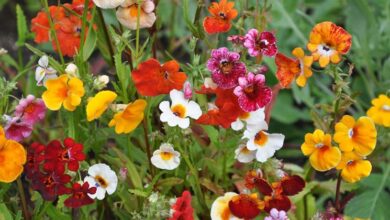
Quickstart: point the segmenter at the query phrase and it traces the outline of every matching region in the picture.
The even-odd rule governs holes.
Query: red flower
[[[81,14],[83,13],[85,2],[85,0],[73,0],[71,6],[72,9],[78,13]],[[90,0],[88,3],[88,9],[92,9],[94,4],[93,1]]]
[[[95,201],[89,197],[88,194],[95,194],[96,192],[96,187],[89,187],[89,186],[88,182],[84,182],[83,186],[78,183],[74,183],[72,187],[72,195],[65,200],[64,202],[65,206],[72,208],[77,208],[86,205],[92,204]]]
[[[218,3],[214,1],[208,9],[211,15],[205,18],[203,24],[205,31],[209,34],[213,34],[217,33],[226,32],[230,30],[231,26],[231,20],[232,20],[237,17],[238,13],[233,7],[234,7],[234,2],[229,2],[226,0],[222,0]]]
[[[49,36],[49,32],[50,28],[49,21],[46,12],[42,12],[44,11],[38,13],[36,17],[31,20],[32,25],[31,26],[31,31],[35,33],[35,37],[34,41],[37,43],[41,43],[48,42],[50,38]],[[55,25],[55,29],[59,26],[57,22],[61,20],[66,16],[65,13],[65,9],[62,7],[54,6],[50,6],[49,9],[50,14],[53,22]]]
[[[252,219],[259,215],[261,211],[264,207],[264,203],[258,199],[256,194],[250,194],[252,195],[244,194],[240,194],[235,196],[229,201],[229,208],[232,214],[237,217],[239,218],[248,219]]]
[[[28,149],[27,158],[27,162],[25,166],[25,170],[26,172],[27,178],[31,179],[36,173],[40,171],[39,168],[44,159],[44,154],[45,146],[37,142],[33,142]]]
[[[144,62],[139,65],[138,69],[133,70],[131,75],[137,89],[138,93],[144,96],[156,96],[162,94],[167,94],[173,89],[182,90],[184,84],[187,78],[186,74],[183,72],[179,72],[179,64],[174,60],[169,61],[161,65],[156,59],[152,59],[152,58]]]
[[[38,173],[32,177],[33,186],[33,189],[37,190],[41,193],[42,197],[46,200],[53,201],[59,195],[69,194],[72,191],[64,185],[68,184],[70,182],[71,178],[69,175],[65,174],[59,169],[51,172],[45,173],[42,172]]]
[[[225,128],[229,128],[230,127],[232,122],[233,122],[237,119],[236,114],[234,111],[236,109],[234,105],[233,104],[229,102],[230,103],[226,103],[220,108],[216,107],[218,108],[209,109],[207,113],[202,115],[196,122],[200,124],[213,125],[219,125]]]
[[[185,190],[182,194],[182,196],[177,198],[176,202],[172,205],[171,209],[173,210],[173,216],[167,220],[193,220],[193,209],[191,205],[191,196],[190,192],[186,191]]]

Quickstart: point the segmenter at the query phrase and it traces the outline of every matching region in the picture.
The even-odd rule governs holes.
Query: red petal
[[[256,198],[254,198],[249,195],[245,194],[241,194],[232,198],[229,202],[229,208],[232,214],[237,217],[239,218],[250,219],[254,218],[258,215],[260,214],[259,202],[261,202]]]
[[[285,195],[290,196],[298,194],[301,190],[302,191],[305,186],[305,182],[300,176],[294,175],[292,176],[287,176],[283,178],[281,182],[281,186],[283,190],[282,194]]]
[[[282,210],[287,212],[291,207],[291,202],[287,196],[279,196],[268,200],[266,200],[265,204],[265,208],[264,210],[269,213],[272,208],[274,208],[280,211]]]

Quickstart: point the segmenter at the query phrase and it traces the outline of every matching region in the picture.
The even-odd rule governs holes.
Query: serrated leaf
[[[18,3],[16,6],[16,12],[17,26],[18,40],[16,43],[17,46],[23,46],[26,40],[28,33],[26,18],[22,9]]]

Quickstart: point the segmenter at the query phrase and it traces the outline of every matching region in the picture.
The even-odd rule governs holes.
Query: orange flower
[[[235,111],[236,107],[231,103],[229,102],[224,104],[221,108],[216,107],[216,108],[209,109],[207,113],[202,115],[196,122],[200,124],[213,125],[219,125],[225,128],[229,128],[230,127],[232,122],[234,122],[237,118],[237,116]]]
[[[187,78],[186,74],[183,72],[179,72],[179,64],[174,60],[168,61],[162,65],[155,59],[152,58],[144,62],[139,65],[138,69],[133,70],[131,75],[137,89],[138,93],[144,96],[156,96],[162,94],[168,94],[172,89],[181,90]]]
[[[320,67],[325,67],[331,62],[335,64],[340,63],[341,59],[340,55],[346,54],[349,50],[351,46],[352,42],[352,37],[347,31],[333,23],[328,21],[317,24],[312,30],[310,36],[309,42],[306,47],[311,51],[315,61],[319,61]]]
[[[204,20],[203,24],[205,31],[209,34],[213,34],[217,33],[226,32],[230,30],[231,26],[231,20],[233,20],[238,14],[237,10],[234,9],[234,2],[229,2],[226,0],[222,0],[218,3],[214,1],[208,9],[211,14],[211,16],[206,17]]]
[[[48,18],[46,12],[42,11],[38,13],[36,17],[31,20],[31,31],[36,34],[35,37],[34,41],[37,43],[41,43],[48,42],[49,40],[49,33],[50,27]],[[52,6],[50,6],[49,9],[50,14],[54,24],[55,24],[55,28],[58,28],[57,22],[64,18],[65,16],[65,11],[64,7]]]

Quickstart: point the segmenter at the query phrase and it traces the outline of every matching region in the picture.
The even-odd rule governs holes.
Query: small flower
[[[254,150],[249,150],[245,144],[241,144],[235,151],[235,159],[242,163],[248,163],[253,161],[256,157],[256,151]]]
[[[83,86],[83,82],[79,79],[74,77],[70,79],[65,73],[57,78],[53,79],[47,80],[45,84],[48,89],[42,94],[42,98],[47,108],[54,111],[61,109],[62,104],[66,110],[70,111],[74,111],[79,104],[81,103],[81,99],[84,95],[85,91]]]
[[[89,99],[86,108],[87,120],[90,121],[94,120],[100,117],[107,109],[112,102],[116,99],[117,95],[115,92],[105,90],[97,93],[94,97]]]
[[[88,195],[92,195],[95,194],[97,190],[96,187],[91,186],[87,183],[89,182],[84,182],[83,185],[82,185],[78,183],[74,183],[72,187],[72,191],[71,193],[72,195],[65,200],[64,203],[66,207],[74,208],[78,208],[82,206],[91,204],[95,201]]]
[[[261,211],[264,207],[264,202],[260,201],[258,198],[256,193],[252,193],[254,194],[241,194],[233,196],[229,202],[229,208],[231,213],[235,216],[239,218],[246,219],[252,219],[259,215]]]
[[[167,143],[163,143],[158,150],[154,151],[151,160],[152,164],[156,167],[160,169],[171,170],[175,169],[179,166],[180,162],[180,153],[174,150],[173,146],[172,145]]]
[[[187,80],[184,84],[183,88],[184,98],[187,99],[191,99],[193,94],[192,95],[192,90],[191,85]]]
[[[44,153],[46,146],[37,142],[33,142],[27,149],[28,149],[27,156],[27,161],[25,167],[26,175],[28,179],[32,179],[33,176],[40,172],[40,164],[44,161],[45,157]]]
[[[177,198],[174,204],[172,204],[171,209],[173,213],[172,217],[168,218],[168,220],[192,220],[194,219],[193,214],[194,211],[191,204],[191,195],[189,191],[183,191],[182,196]]]
[[[214,220],[223,220],[227,219],[232,220],[239,220],[241,219],[235,216],[234,216],[230,210],[229,206],[229,202],[231,201],[233,197],[239,195],[233,192],[227,192],[222,196],[218,197],[213,203],[211,207],[211,219]]]
[[[335,128],[334,141],[339,144],[340,149],[343,151],[350,152],[354,150],[357,153],[362,156],[366,156],[370,154],[375,148],[376,144],[377,132],[374,124],[371,118],[367,117],[361,117],[356,121],[352,116],[346,115],[336,124]]]
[[[390,98],[386,95],[382,94],[377,97],[371,101],[372,105],[372,106],[367,112],[367,116],[373,119],[373,120],[376,124],[381,125],[385,127],[390,127]]]
[[[69,174],[64,174],[64,171],[58,170],[53,170],[55,171],[45,172],[40,172],[33,176],[32,179],[32,184],[33,182],[32,188],[39,191],[44,199],[50,201],[54,201],[57,197],[57,196],[71,193],[71,189],[66,186],[71,180],[71,176],[67,175]]]
[[[367,177],[371,174],[372,167],[371,163],[363,157],[359,155],[352,151],[353,152],[343,152],[340,163],[337,165],[336,169],[341,170],[341,175],[343,179],[347,182],[352,183],[359,181],[363,178]]]
[[[270,57],[274,56],[277,52],[276,39],[273,33],[269,32],[263,32],[259,33],[258,30],[254,29],[250,29],[246,35],[245,36],[244,47],[246,47],[250,56],[255,57],[261,55],[270,56]]]
[[[155,6],[154,2],[151,0],[125,0],[120,6],[117,10],[116,15],[119,22],[126,27],[132,30],[137,30],[137,21],[139,17],[139,28],[148,28],[152,27],[156,19],[156,16],[154,12]],[[139,8],[138,2],[140,5],[140,14],[138,14],[138,6]]]
[[[127,177],[128,173],[128,169],[125,167],[121,167],[119,171],[119,178],[123,181],[125,181]]]
[[[140,124],[144,117],[144,111],[147,104],[145,100],[142,99],[138,99],[132,103],[129,103],[124,110],[119,112],[115,114],[113,118],[109,123],[109,127],[115,126],[115,132],[118,134],[125,133],[129,133],[132,131]]]
[[[57,71],[53,69],[53,68],[49,66],[49,61],[48,56],[45,55],[41,57],[38,62],[38,66],[36,69],[35,74],[35,78],[37,82],[37,85],[40,86],[44,84],[49,79],[53,79],[57,78],[57,74],[56,76]]]
[[[68,64],[65,70],[65,73],[68,74],[69,77],[78,77],[78,68],[75,64],[71,63],[69,64]]]
[[[235,18],[236,18],[238,14],[237,10],[234,9],[234,2],[229,2],[226,0],[222,0],[219,2],[212,2],[208,9],[211,15],[206,17],[203,22],[204,30],[209,34],[221,33],[229,31],[232,25],[231,26],[231,21]]]
[[[92,186],[96,187],[96,193],[94,194],[87,193],[89,194],[87,195],[93,199],[98,198],[96,199],[101,200],[105,198],[106,191],[108,195],[112,195],[116,190],[118,181],[118,179],[116,174],[108,165],[101,163],[91,166],[88,170],[88,176],[84,178],[84,182],[88,182],[88,183],[92,188]]]
[[[100,90],[106,87],[110,80],[109,76],[105,75],[101,75],[97,77],[96,77],[93,82],[93,87],[98,90]]]
[[[309,133],[305,135],[305,142],[301,145],[301,149],[304,155],[309,157],[310,163],[315,170],[322,171],[327,171],[337,166],[341,159],[341,153],[338,147],[332,147],[331,141],[331,137],[329,134],[325,134],[322,130],[316,129],[313,133]]]
[[[231,128],[236,131],[237,131],[241,130],[244,126],[244,122],[246,122],[246,125],[249,126],[255,126],[261,123],[265,120],[264,108],[261,108],[257,110],[252,112],[245,112],[238,117],[232,124],[231,122]]]
[[[26,152],[23,146],[14,140],[10,140],[5,137],[5,133],[2,127],[0,125],[0,182],[8,183],[12,182],[22,173],[24,168],[23,166],[26,162]]]
[[[229,128],[233,121],[235,121],[237,117],[236,110],[237,109],[234,105],[234,104],[230,102],[225,102],[221,108],[218,107],[213,104],[209,103],[209,106],[208,111],[206,114],[202,114],[200,118],[196,120],[196,123],[210,125],[217,125],[221,126],[225,128]]]
[[[33,95],[29,95],[25,98],[20,100],[18,105],[16,106],[14,115],[17,117],[21,118],[21,120],[32,125],[39,121],[40,121],[45,118],[46,109],[45,105],[42,99],[36,99]]]
[[[339,63],[341,60],[341,55],[348,53],[352,43],[352,37],[347,31],[333,23],[328,21],[326,21],[315,25],[310,34],[310,38],[307,47],[312,53],[314,61],[319,61],[320,67],[325,67],[331,62],[335,64]]]
[[[19,117],[14,117],[7,121],[7,123],[5,127],[4,126],[5,132],[5,136],[6,134],[7,139],[11,139],[19,142],[28,137],[31,135],[33,129],[32,124],[26,122],[20,119],[22,118]]]
[[[239,85],[234,89],[234,93],[238,98],[238,102],[242,110],[249,112],[259,110],[257,109],[262,108],[270,102],[272,98],[272,90],[265,85],[265,79],[264,75],[260,74],[256,75],[250,72],[246,77],[240,77],[238,81]]]
[[[208,70],[212,73],[212,79],[219,87],[223,89],[227,89],[232,88],[238,85],[238,78],[244,76],[246,72],[246,68],[244,63],[239,61],[240,57],[238,53],[234,52],[230,52],[227,48],[223,47],[221,48],[212,50],[211,54],[211,58],[207,62],[207,66]]]
[[[188,117],[195,119],[198,119],[202,114],[200,107],[196,102],[185,99],[183,92],[174,89],[170,92],[170,96],[172,103],[171,105],[168,101],[164,101],[159,104],[159,107],[162,112],[159,119],[163,122],[167,122],[169,126],[173,127],[178,125],[180,128],[184,129],[189,127],[190,121]]]
[[[281,210],[281,211],[276,210],[278,209],[272,208],[270,212],[270,215],[264,218],[266,219],[263,220],[289,220],[289,219],[285,211]]]
[[[93,0],[93,1],[97,7],[104,9],[112,9],[117,7],[124,3],[125,0]]]

